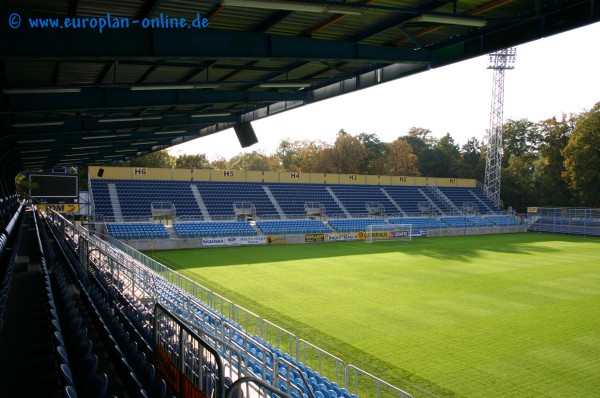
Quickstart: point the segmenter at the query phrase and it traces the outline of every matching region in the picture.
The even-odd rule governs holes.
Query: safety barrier
[[[236,304],[222,296],[159,263],[122,242],[109,237],[104,241],[90,234],[82,227],[77,228],[59,214],[52,212],[54,223],[62,228],[65,239],[78,243],[79,254],[86,264],[88,256],[101,256],[106,262],[107,271],[123,282],[121,288],[150,304],[160,304],[186,321],[185,327],[198,335],[199,331],[207,339],[213,339],[212,348],[220,348],[221,355],[230,355],[225,359],[231,364],[239,362],[238,375],[256,375],[268,378],[269,374],[275,384],[281,383],[293,395],[300,393],[296,378],[302,379],[301,363],[307,362],[305,369],[312,368],[325,380],[332,379],[332,388],[360,390],[365,397],[379,396],[379,389],[383,386],[398,393],[397,398],[411,397],[410,394],[352,365],[347,365],[344,361],[323,349],[300,339],[294,334]],[[262,350],[263,354],[253,353],[250,349],[270,345],[278,352],[267,364],[266,348]],[[175,358],[182,354],[169,347],[165,339],[163,357]],[[253,344],[237,344],[232,341],[233,331],[243,336],[243,340]],[[277,371],[280,365],[289,370],[285,373]],[[351,378],[354,373],[361,376]],[[189,373],[194,371],[186,368]]]
[[[341,359],[302,339],[298,340],[298,360],[315,370],[320,374],[326,375],[330,375],[330,380],[336,382],[337,384],[346,386],[347,382],[347,376],[346,371],[347,367],[345,362]]]
[[[210,397],[219,398],[225,398],[224,381],[224,366],[219,353],[202,340],[200,336],[176,318],[164,307],[160,304],[156,304],[154,313],[155,361],[161,374],[165,376],[170,393],[191,398],[203,398]]]
[[[348,389],[355,395],[362,396],[367,395],[374,398],[412,398],[412,396],[404,391],[367,372],[352,365],[347,366],[348,382]]]
[[[600,236],[600,209],[584,208],[563,208],[528,207],[528,229],[533,232],[543,232],[593,236]]]

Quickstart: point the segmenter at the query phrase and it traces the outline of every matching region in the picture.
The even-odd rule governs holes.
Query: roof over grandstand
[[[301,0],[107,0],[32,1],[6,0],[0,3],[0,166],[4,183],[22,170],[89,164],[106,164],[129,159],[297,107],[583,26],[600,20],[600,0],[471,0],[455,1],[423,0]],[[435,86],[426,88],[435,96]]]

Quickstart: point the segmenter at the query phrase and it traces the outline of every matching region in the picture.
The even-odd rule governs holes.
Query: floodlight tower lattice
[[[488,69],[494,69],[489,131],[487,131],[486,138],[487,147],[484,190],[486,194],[498,208],[502,209],[502,202],[500,197],[501,179],[501,172],[503,148],[502,130],[503,126],[504,85],[505,71],[508,69],[514,69],[516,58],[516,47],[512,47],[489,54]]]

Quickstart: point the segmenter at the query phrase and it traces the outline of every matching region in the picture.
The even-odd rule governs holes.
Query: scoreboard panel
[[[78,198],[78,175],[54,175],[32,174],[30,176],[31,187],[30,192],[30,196],[37,199],[40,198]]]

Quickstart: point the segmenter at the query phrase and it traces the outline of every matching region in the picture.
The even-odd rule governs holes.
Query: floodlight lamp
[[[81,87],[47,87],[45,88],[7,88],[3,89],[3,94],[44,94],[67,93],[77,93],[81,92]]]
[[[273,81],[271,82],[267,82],[261,83],[260,82],[259,87],[264,88],[303,88],[310,87],[311,83],[307,82],[291,81]]]
[[[219,88],[222,84],[212,83],[195,83],[193,84],[179,84],[157,85],[153,85],[131,86],[130,89],[132,91],[147,91],[170,90],[182,90],[205,89],[212,89]]]
[[[241,7],[259,9],[290,11],[320,13],[329,13],[351,15],[360,15],[363,13],[356,7],[345,5],[333,5],[327,4],[292,1],[280,0],[221,0],[221,4],[225,6]]]
[[[182,134],[188,132],[185,130],[175,130],[173,131],[160,131],[153,133],[156,135],[165,135],[178,134]]]
[[[136,116],[134,117],[125,117],[107,118],[99,119],[98,122],[101,123],[124,122],[145,121],[158,120],[162,119],[162,116]]]
[[[487,20],[465,17],[461,17],[453,15],[447,14],[421,14],[413,19],[413,21],[418,22],[423,22],[443,24],[456,25],[478,27],[482,27],[487,25]]]
[[[192,114],[191,117],[193,118],[212,117],[222,117],[229,116],[232,114],[229,112],[211,112],[207,113],[197,114]]]
[[[41,121],[39,122],[18,122],[12,123],[13,127],[36,127],[55,126],[60,126],[64,125],[64,121]]]

